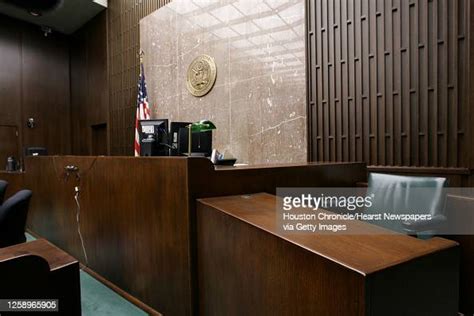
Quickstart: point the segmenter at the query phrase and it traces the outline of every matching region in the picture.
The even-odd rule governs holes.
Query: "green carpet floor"
[[[81,270],[80,272],[81,290],[81,294],[82,316],[131,316],[148,315],[144,311],[132,304],[85,272]],[[29,234],[25,234],[28,242],[36,239]]]
[[[80,274],[81,284],[81,293],[82,315],[86,316],[119,315],[129,316],[140,315],[148,315],[146,313],[117,294],[82,270]]]

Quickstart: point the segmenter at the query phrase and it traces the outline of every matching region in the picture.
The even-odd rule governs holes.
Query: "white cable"
[[[81,243],[82,248],[86,263],[87,266],[88,264],[88,259],[87,254],[84,243],[83,237],[81,232],[80,223],[80,213],[81,209],[79,199],[79,191],[80,193],[79,187],[76,186],[75,189],[75,198],[74,196],[77,206],[76,218],[78,229],[78,233]]]

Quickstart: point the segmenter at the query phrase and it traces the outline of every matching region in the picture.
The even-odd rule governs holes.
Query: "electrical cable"
[[[80,214],[81,208],[79,200],[80,189],[77,185],[75,188],[75,193],[74,198],[76,202],[77,208],[76,215],[77,227],[78,227],[77,231],[79,236],[82,248],[86,263],[87,266],[88,264],[88,258],[87,254],[83,237],[81,232],[80,221]]]
[[[81,210],[79,198],[81,182],[81,178],[87,174],[94,167],[98,157],[95,157],[95,158],[86,171],[81,174],[80,170],[79,169],[75,172],[76,174],[76,181],[78,182],[78,186],[75,187],[75,196],[74,196],[77,206],[76,218],[77,226],[77,231],[80,239],[81,245],[86,263],[87,266],[88,264],[88,259],[87,252],[85,246],[84,240],[82,235],[80,223],[80,214]]]
[[[93,160],[88,169],[81,173],[79,168],[75,166],[65,166],[66,172],[62,178],[58,171],[56,162],[56,158],[54,155],[52,161],[54,170],[58,179],[67,182],[71,174],[75,174],[77,184],[74,188],[74,198],[76,205],[76,213],[77,231],[80,241],[82,250],[86,264],[88,266],[88,258],[84,240],[81,230],[80,219],[81,211],[81,207],[79,198],[81,189],[81,178],[83,177],[91,171],[95,165],[95,164],[99,157],[97,157]]]

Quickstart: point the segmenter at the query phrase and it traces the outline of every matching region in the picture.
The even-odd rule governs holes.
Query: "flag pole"
[[[143,66],[145,52],[142,50],[141,49],[139,53],[140,67],[140,74],[142,74],[142,64]]]
[[[145,114],[143,118],[141,113],[149,113],[149,111],[146,98],[147,98],[146,89],[143,76],[144,76],[143,64],[145,52],[141,49],[137,55],[139,58],[140,63],[139,68],[139,86],[137,106],[135,122],[135,139],[134,144],[135,152],[135,156],[140,156],[141,147],[140,144],[139,120],[146,119],[150,119]]]

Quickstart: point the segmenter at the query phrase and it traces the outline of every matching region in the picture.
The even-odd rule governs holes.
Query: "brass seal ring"
[[[187,75],[187,89],[193,96],[200,97],[204,96],[209,93],[212,89],[215,83],[217,75],[217,68],[213,58],[207,55],[200,55],[194,59],[191,63],[188,68]]]

